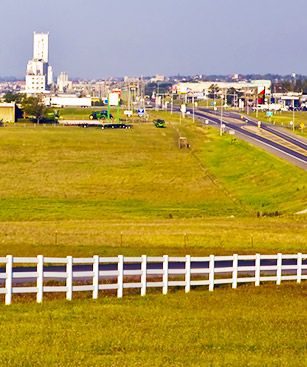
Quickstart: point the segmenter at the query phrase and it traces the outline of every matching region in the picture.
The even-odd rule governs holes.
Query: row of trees
[[[35,97],[33,96],[29,97],[25,94],[6,93],[3,98],[4,101],[8,103],[15,102],[20,109],[21,109],[23,117],[30,117],[35,118],[36,122],[39,123],[46,115],[47,108],[45,106],[43,102],[41,97]]]

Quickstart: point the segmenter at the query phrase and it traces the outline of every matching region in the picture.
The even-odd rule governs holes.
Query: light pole
[[[295,129],[295,111],[294,102],[294,98],[293,100],[293,125],[292,126],[294,132]]]
[[[194,91],[192,96],[193,110],[193,124],[195,121],[195,104]]]
[[[215,109],[215,102],[216,104],[215,99],[215,90],[214,88],[213,95],[214,93],[213,102],[213,109]]]
[[[220,136],[224,135],[223,134],[223,95],[221,96],[222,100],[221,107],[220,122]]]

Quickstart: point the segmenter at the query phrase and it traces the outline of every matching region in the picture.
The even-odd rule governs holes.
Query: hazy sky
[[[307,0],[301,0],[174,0],[4,0],[0,0],[1,28],[0,55],[0,76],[14,75],[19,77],[25,74],[27,60],[32,57],[33,31],[50,32],[50,63],[54,68],[56,74],[65,70],[71,77],[96,78],[130,75],[152,75],[158,73],[167,75],[184,74],[198,74],[264,73],[268,72],[286,74],[293,72],[307,74],[307,50],[305,38],[307,34]]]

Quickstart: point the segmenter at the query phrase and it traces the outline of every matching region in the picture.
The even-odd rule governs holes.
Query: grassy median
[[[291,131],[296,134],[307,138],[307,113],[300,111],[294,111],[294,127],[289,123],[293,121],[293,112],[275,112],[272,117],[266,116],[266,112],[258,112],[258,118],[262,121],[275,125],[280,126]],[[250,116],[256,117],[256,112],[252,112]]]

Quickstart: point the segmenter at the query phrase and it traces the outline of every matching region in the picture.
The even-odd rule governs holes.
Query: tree
[[[208,94],[209,98],[216,98],[217,96],[218,91],[219,93],[219,88],[217,84],[213,84],[209,87],[208,92],[210,93]]]
[[[240,94],[242,93],[238,92],[235,88],[232,87],[227,90],[227,104],[229,104],[233,106],[237,105],[238,99]]]
[[[28,97],[24,99],[22,103],[23,111],[29,116],[35,117],[37,124],[39,124],[40,120],[44,117],[47,109],[43,103],[40,97]]]
[[[17,104],[21,104],[26,97],[26,95],[22,93],[17,93],[7,92],[3,97],[4,101],[7,103],[15,102]]]

